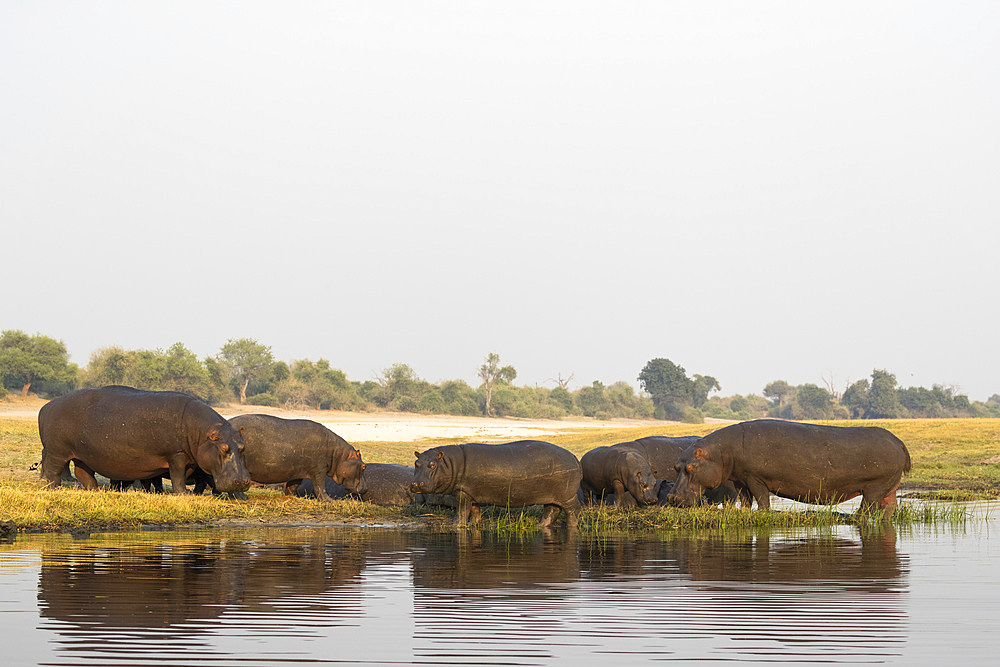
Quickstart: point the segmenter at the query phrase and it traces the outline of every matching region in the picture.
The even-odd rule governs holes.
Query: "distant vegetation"
[[[870,379],[858,380],[839,393],[830,380],[824,388],[814,384],[793,385],[778,379],[764,386],[761,394],[719,396],[721,382],[710,375],[688,374],[684,368],[665,358],[651,359],[637,375],[641,393],[625,380],[606,385],[598,380],[572,391],[560,373],[551,387],[516,386],[517,370],[511,365],[502,365],[499,354],[489,352],[476,372],[482,383],[475,387],[460,379],[432,383],[422,379],[406,363],[395,363],[366,380],[351,380],[326,359],[286,361],[274,360],[270,347],[250,338],[228,340],[216,356],[200,359],[179,341],[166,350],[125,350],[117,346],[97,349],[84,369],[70,363],[64,343],[40,334],[32,336],[16,329],[0,333],[0,397],[8,391],[52,397],[83,387],[123,384],[144,389],[182,391],[216,404],[233,401],[260,406],[347,410],[386,410],[457,415],[486,415],[554,419],[564,417],[667,419],[699,424],[705,417],[745,420],[769,416],[796,420],[837,419],[880,419],[908,417],[1000,417],[1000,393],[975,403],[947,385],[901,388],[889,371],[874,369]]]

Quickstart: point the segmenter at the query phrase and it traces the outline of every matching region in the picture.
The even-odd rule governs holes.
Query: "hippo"
[[[42,451],[41,477],[49,487],[60,487],[62,472],[68,461],[73,461],[76,475],[86,490],[98,489],[95,472],[114,480],[148,479],[169,470],[173,494],[187,494],[185,482],[188,473],[197,466],[213,475],[219,489],[225,492],[241,492],[249,486],[250,477],[243,460],[244,443],[240,433],[205,402],[183,393],[166,391],[146,391],[124,386],[109,386],[80,390],[52,400],[39,410],[38,420]]]
[[[701,436],[681,436],[677,437],[659,436],[651,436],[616,444],[612,448],[636,450],[644,456],[659,483],[658,504],[662,505],[669,504],[666,500],[677,476],[675,464],[686,451],[701,441]],[[710,504],[733,503],[739,496],[732,481],[725,481],[720,486],[703,490],[704,501]]]
[[[561,510],[566,512],[568,528],[575,529],[578,523],[580,506],[577,496],[582,478],[581,464],[571,452],[548,442],[525,440],[502,444],[472,443],[434,447],[422,453],[415,452],[416,458],[411,491],[416,494],[436,493],[453,495],[458,499],[457,525],[478,523],[482,505],[490,505],[512,508],[541,504],[545,507],[539,528],[551,527]]]
[[[302,419],[285,419],[263,414],[247,414],[234,417],[229,422],[242,431],[245,444],[244,459],[252,481],[264,484],[285,483],[285,493],[293,496],[302,478],[311,478],[317,499],[327,501],[331,499],[326,492],[325,480],[328,475],[349,492],[361,494],[365,491],[362,473],[365,468],[360,452],[335,433],[318,422]]]
[[[595,499],[603,499],[607,494],[614,493],[614,505],[621,506],[649,505],[657,503],[659,483],[645,457],[635,450],[605,446],[592,449],[584,454],[580,461],[583,472],[582,488],[585,499],[592,504]]]
[[[413,494],[410,489],[414,468],[408,465],[398,464],[366,463],[363,475],[366,490],[360,495],[360,499],[380,506],[403,506],[411,504],[457,507],[457,501],[451,496],[440,494]],[[352,495],[344,487],[327,477],[325,486],[327,494],[332,498],[344,498]],[[309,497],[315,495],[311,480],[304,479],[296,491],[296,496]]]
[[[879,427],[849,427],[827,426],[764,419],[731,425],[706,436],[697,447],[685,454],[676,465],[678,476],[670,497],[671,503],[688,506],[696,504],[703,488],[716,486],[727,479],[734,482],[742,497],[756,499],[759,509],[770,509],[770,494],[806,503],[834,504],[862,495],[862,509],[882,508],[888,514],[895,506],[897,489],[903,473],[911,469],[910,456],[903,442],[887,430]]]

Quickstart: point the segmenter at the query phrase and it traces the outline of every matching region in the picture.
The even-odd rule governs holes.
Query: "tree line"
[[[121,384],[143,389],[181,391],[218,405],[232,401],[259,406],[363,411],[381,409],[435,414],[504,416],[554,419],[569,416],[609,418],[665,419],[701,423],[706,417],[745,420],[768,416],[796,420],[922,417],[1000,417],[1000,394],[975,403],[949,386],[901,388],[888,370],[873,370],[871,378],[852,383],[842,393],[812,384],[794,386],[779,379],[764,386],[762,395],[711,395],[721,391],[720,382],[712,376],[689,373],[667,358],[651,359],[637,375],[641,393],[625,380],[606,385],[598,380],[571,392],[567,386],[573,377],[553,379],[555,387],[517,386],[515,366],[501,364],[500,355],[490,352],[478,369],[478,387],[459,379],[432,383],[422,379],[407,363],[395,363],[363,381],[351,380],[326,359],[286,361],[275,360],[270,347],[250,338],[230,339],[215,356],[200,358],[178,341],[166,350],[108,347],[95,350],[84,369],[70,362],[64,343],[47,336],[9,329],[0,333],[0,397],[8,391],[54,397],[79,388]]]

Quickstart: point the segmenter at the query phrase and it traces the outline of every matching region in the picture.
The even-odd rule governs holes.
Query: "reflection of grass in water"
[[[752,510],[733,505],[694,508],[652,507],[617,508],[607,505],[595,505],[582,508],[579,529],[584,532],[599,533],[615,531],[652,531],[698,529],[720,529],[729,530],[771,528],[818,527],[841,525],[876,526],[883,524],[882,511],[857,511],[853,513],[842,512],[832,505],[824,505],[806,510]],[[973,518],[965,507],[948,503],[911,503],[901,502],[888,522],[891,525],[939,524],[964,525]],[[535,530],[542,513],[539,508],[527,508],[519,512],[502,509],[484,512],[480,526],[487,529],[514,532]]]

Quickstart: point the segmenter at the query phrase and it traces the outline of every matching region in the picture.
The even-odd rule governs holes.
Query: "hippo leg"
[[[737,491],[737,496],[740,506],[747,509],[751,508],[753,503],[753,498],[746,486],[737,483],[735,484]]]
[[[878,488],[869,488],[863,489],[862,496],[862,502],[858,511],[867,511],[872,512],[881,509],[883,518],[890,516],[894,511],[896,503],[896,493],[898,486],[898,482],[886,493],[884,487]]]
[[[572,531],[576,530],[579,520],[580,508],[581,510],[580,504],[577,498],[573,497],[569,501],[562,503],[562,508],[566,513],[566,527]]]
[[[93,491],[99,488],[96,478],[94,476],[94,471],[88,466],[78,460],[74,460],[74,473],[78,480],[85,489]]]
[[[887,513],[892,513],[895,509],[897,501],[897,492],[899,484],[897,483],[883,498],[880,504],[883,509],[887,510]]]
[[[457,497],[458,503],[456,525],[460,526],[468,524],[471,525],[477,523],[481,517],[481,511],[479,507],[474,504],[471,497],[462,492],[457,492]]]
[[[284,495],[292,496],[296,495],[298,489],[303,479],[299,478],[301,479],[297,479],[286,481],[284,485]],[[325,479],[324,481],[323,487],[325,487]]]
[[[144,479],[145,480],[140,480],[140,484],[146,492],[164,493],[164,490],[162,481],[162,477],[158,476]]]
[[[124,491],[132,487],[134,483],[134,480],[115,480],[110,480],[109,489],[116,491]]]
[[[551,504],[545,504],[543,515],[538,525],[538,528],[548,528],[555,522],[562,510],[559,505]]]
[[[323,470],[313,471],[313,473],[308,476],[312,482],[316,498],[317,500],[329,502],[333,500],[326,491],[326,484],[327,470]]]
[[[188,460],[186,455],[182,453],[178,453],[171,457],[169,461],[169,472],[172,488],[173,495],[187,495],[189,492],[186,486]]]
[[[614,494],[614,506],[618,507],[625,506],[630,506],[628,503],[630,497],[633,501],[632,505],[634,505],[634,499],[624,486],[620,480],[614,480],[613,484]]]
[[[759,510],[770,510],[770,492],[766,485],[760,479],[750,477],[747,481],[747,488],[749,492],[757,502]]]
[[[41,477],[45,481],[48,488],[55,488],[61,486],[64,476],[64,471],[68,471],[69,464],[67,460],[57,459],[48,452],[43,451],[43,456],[41,464]]]

